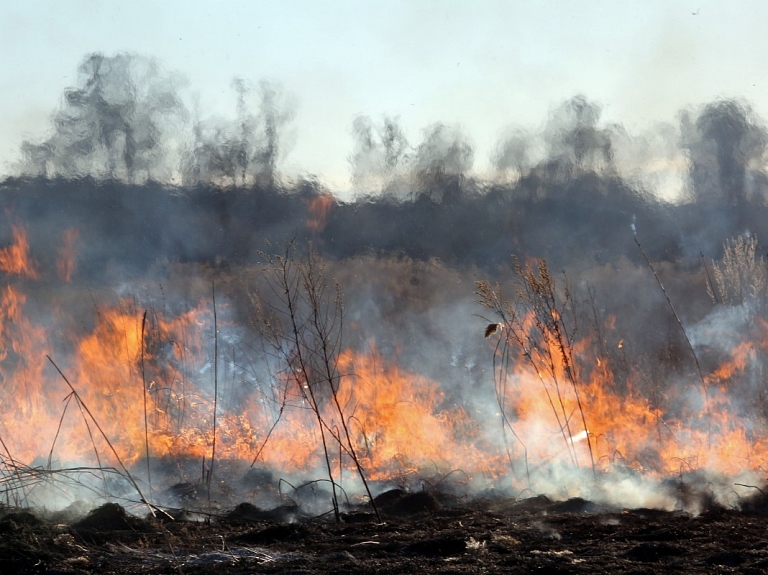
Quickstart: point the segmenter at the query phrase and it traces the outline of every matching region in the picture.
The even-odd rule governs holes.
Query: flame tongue
[[[22,227],[14,225],[12,228],[14,240],[12,244],[6,248],[0,249],[0,270],[10,275],[16,275],[24,278],[33,279],[37,279],[38,275],[35,269],[35,266],[29,256],[29,245],[26,232]]]
[[[387,362],[374,350],[368,355],[357,354],[349,350],[341,356],[339,363],[341,372],[354,375],[343,379],[339,393],[343,404],[355,406],[349,416],[359,430],[358,445],[372,479],[384,479],[405,474],[417,474],[431,468],[445,472],[458,468],[466,469],[469,474],[480,473],[490,476],[498,476],[505,468],[500,454],[487,451],[490,446],[481,441],[481,429],[460,406],[445,406],[445,395],[438,384],[423,377],[408,373]]]

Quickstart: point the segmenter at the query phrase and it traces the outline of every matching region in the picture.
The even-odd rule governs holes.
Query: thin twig
[[[142,503],[146,504],[150,511],[154,517],[154,512],[151,506],[144,496],[138,484],[132,476],[122,461],[119,455],[93,414],[77,392],[74,387],[50,356],[46,354],[46,357],[60,375],[70,389],[79,407],[89,416],[107,444],[125,474],[125,476],[134,488],[139,496]]]
[[[634,240],[645,260],[664,296],[684,336],[690,350],[696,366],[698,374],[703,386],[703,391],[705,396],[706,408],[708,414],[710,409],[709,402],[708,385],[705,380],[701,366],[693,345],[681,320],[675,309],[673,304],[665,289],[652,264],[646,254],[637,238],[634,236]]]
[[[217,315],[215,292],[215,283],[212,281],[212,298],[213,318],[214,340],[214,387],[213,410],[213,432],[211,458],[207,479],[208,502],[210,508],[211,500],[211,484],[214,468],[216,452],[217,418],[218,382],[218,338]]]
[[[715,301],[719,305],[720,301],[718,297],[717,292],[712,281],[706,261],[704,256],[702,252],[700,251],[701,260],[704,267],[709,287],[713,297]]]
[[[142,318],[140,348],[140,355],[142,378],[143,406],[145,443],[145,455],[147,471],[147,477],[149,492],[152,493],[152,488],[149,444],[148,433],[147,391],[146,386],[145,357],[145,331],[147,315],[147,311],[145,310]]]
[[[768,496],[763,490],[756,486],[739,483],[735,483],[734,485],[743,487],[747,488],[751,488],[755,489],[760,492],[763,497],[768,497]]]

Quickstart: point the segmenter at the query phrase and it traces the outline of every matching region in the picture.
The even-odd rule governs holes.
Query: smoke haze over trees
[[[531,176],[559,182],[588,173],[626,180],[644,196],[671,197],[663,180],[678,179],[677,200],[725,201],[734,204],[765,199],[766,133],[761,121],[744,101],[722,100],[683,110],[678,119],[634,135],[622,127],[601,122],[601,106],[580,94],[554,106],[541,132],[531,133],[514,126],[499,125],[500,138],[490,160],[497,178],[472,171],[476,158],[471,138],[462,126],[438,123],[424,127],[418,142],[410,142],[397,116],[383,116],[380,120],[362,115],[353,120],[350,130],[350,174],[356,195],[382,195],[391,199],[412,200],[425,194],[438,203],[466,192]],[[95,53],[85,57],[78,68],[78,84],[64,93],[61,106],[52,116],[52,133],[41,141],[24,142],[21,174],[70,179],[89,177],[133,183],[150,181],[187,186],[205,184],[221,187],[260,185],[273,186],[280,173],[280,163],[290,151],[296,100],[274,83],[263,80],[255,84],[236,77],[224,92],[232,101],[232,118],[205,117],[184,77],[167,71],[153,58],[127,53],[110,56]]]
[[[41,144],[24,143],[23,149],[28,171],[46,176],[59,176],[70,178],[89,176],[133,182],[138,178],[148,179],[161,177],[166,174],[157,171],[166,164],[165,156],[170,145],[169,127],[162,125],[173,115],[177,121],[185,121],[187,113],[178,97],[173,77],[163,74],[154,60],[126,54],[107,57],[96,53],[84,59],[78,69],[79,87],[68,90],[64,95],[62,107],[53,116],[54,134]]]
[[[549,258],[554,265],[589,265],[637,255],[629,226],[634,227],[653,257],[671,261],[701,253],[716,255],[735,229],[765,235],[761,213],[768,188],[765,172],[766,134],[761,122],[744,101],[722,100],[680,112],[678,127],[670,123],[637,135],[601,121],[601,106],[579,94],[555,106],[540,133],[500,126],[501,137],[491,160],[497,174],[485,176],[472,171],[476,159],[472,141],[463,127],[441,123],[425,126],[418,142],[410,142],[397,116],[358,117],[351,123],[349,161],[355,201],[334,199],[312,175],[289,181],[281,175],[280,163],[290,146],[295,100],[273,83],[234,79],[229,87],[233,118],[206,118],[190,98],[186,81],[150,58],[127,53],[108,56],[96,53],[85,57],[79,67],[77,85],[65,92],[60,109],[52,115],[52,132],[42,141],[24,143],[23,179],[7,179],[4,193],[8,204],[23,220],[58,227],[54,214],[71,214],[85,236],[110,230],[113,240],[86,242],[108,259],[108,245],[123,246],[125,261],[138,258],[148,265],[154,257],[238,263],[248,260],[264,238],[283,240],[295,235],[311,237],[326,254],[344,258],[360,253],[398,253],[417,258],[439,258],[449,263],[494,266],[505,261],[510,251]],[[676,173],[684,191],[674,203],[663,200],[661,186]],[[311,227],[313,199],[323,196],[334,205]],[[61,203],[61,209],[40,213],[33,207],[44,201]]]
[[[136,183],[152,180],[164,182],[180,181],[184,184],[248,185],[255,182],[271,186],[280,152],[281,136],[292,115],[292,106],[277,87],[263,80],[256,89],[240,78],[232,80],[237,112],[235,120],[199,119],[199,111],[191,112],[182,95],[186,82],[177,75],[165,73],[154,59],[127,53],[108,56],[96,53],[85,58],[78,69],[78,86],[65,92],[62,107],[53,115],[53,134],[41,143],[24,142],[23,147],[23,173],[70,179],[90,177]],[[257,112],[253,112],[253,98],[257,101]]]

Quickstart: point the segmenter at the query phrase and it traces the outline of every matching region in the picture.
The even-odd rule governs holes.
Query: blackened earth
[[[712,505],[696,516],[680,511],[604,508],[579,498],[556,502],[542,496],[527,499],[491,498],[462,499],[437,493],[409,493],[395,489],[377,497],[381,520],[368,508],[344,513],[340,524],[331,516],[309,517],[290,504],[267,511],[245,503],[225,513],[188,515],[183,512],[157,512],[155,517],[141,518],[128,514],[116,503],[105,504],[78,521],[63,522],[55,515],[44,518],[30,511],[4,508],[0,520],[0,573],[71,574],[271,573],[278,574],[361,573],[683,573],[765,573],[768,569],[768,515],[762,495],[737,510]]]

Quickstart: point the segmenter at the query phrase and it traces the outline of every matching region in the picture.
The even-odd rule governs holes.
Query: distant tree
[[[167,167],[164,163],[167,149],[163,145],[165,120],[170,117],[184,118],[186,111],[176,92],[180,80],[161,72],[154,59],[127,53],[111,56],[95,53],[86,57],[80,65],[78,87],[69,89],[64,93],[64,106],[53,116],[54,132],[48,140],[39,144],[24,142],[22,146],[25,171],[50,176],[78,177],[86,175],[121,179],[132,182],[142,177],[151,178],[156,170]]]
[[[367,190],[373,186],[373,180],[381,175],[383,168],[381,149],[375,137],[373,124],[369,116],[357,116],[353,122],[352,133],[354,140],[354,150],[349,159],[352,171],[352,180],[354,185]]]
[[[399,166],[407,162],[407,154],[409,149],[409,145],[397,118],[385,117],[382,128],[380,132],[380,137],[384,151],[384,163],[387,171],[391,173]]]
[[[417,177],[423,189],[433,200],[440,201],[449,200],[461,191],[461,183],[465,175],[472,167],[474,160],[474,149],[461,130],[457,127],[450,127],[438,122],[425,129],[423,141],[416,150],[415,167]]]
[[[514,172],[519,177],[524,176],[530,165],[530,156],[529,151],[531,139],[530,135],[519,129],[515,129],[507,132],[500,140],[492,157],[492,161],[494,166],[501,176],[510,172]]]
[[[551,156],[581,169],[597,171],[604,168],[612,168],[613,158],[611,135],[609,130],[598,127],[601,111],[598,105],[589,101],[582,95],[577,95],[561,104],[550,117],[547,130],[547,137]]]
[[[352,183],[360,190],[368,191],[372,190],[394,192],[393,187],[398,187],[400,180],[404,178],[410,159],[410,147],[397,118],[384,117],[382,125],[376,127],[369,116],[359,116],[353,121],[352,134],[355,141],[354,150],[349,159],[352,171]]]
[[[733,204],[745,203],[748,194],[747,177],[750,171],[756,171],[761,168],[766,149],[766,134],[764,129],[757,125],[748,106],[735,100],[720,100],[706,105],[694,122],[688,112],[681,114],[681,129],[683,136],[683,146],[687,149],[690,159],[690,174],[695,200],[724,200]]]
[[[182,176],[185,183],[207,182],[220,184],[247,185],[253,183],[270,186],[274,184],[278,161],[281,151],[281,141],[285,128],[293,118],[293,106],[278,87],[265,81],[261,82],[257,90],[258,112],[254,113],[249,105],[255,91],[243,80],[235,78],[232,84],[237,96],[237,113],[235,121],[196,121],[193,129],[194,145],[185,155],[182,166]]]

